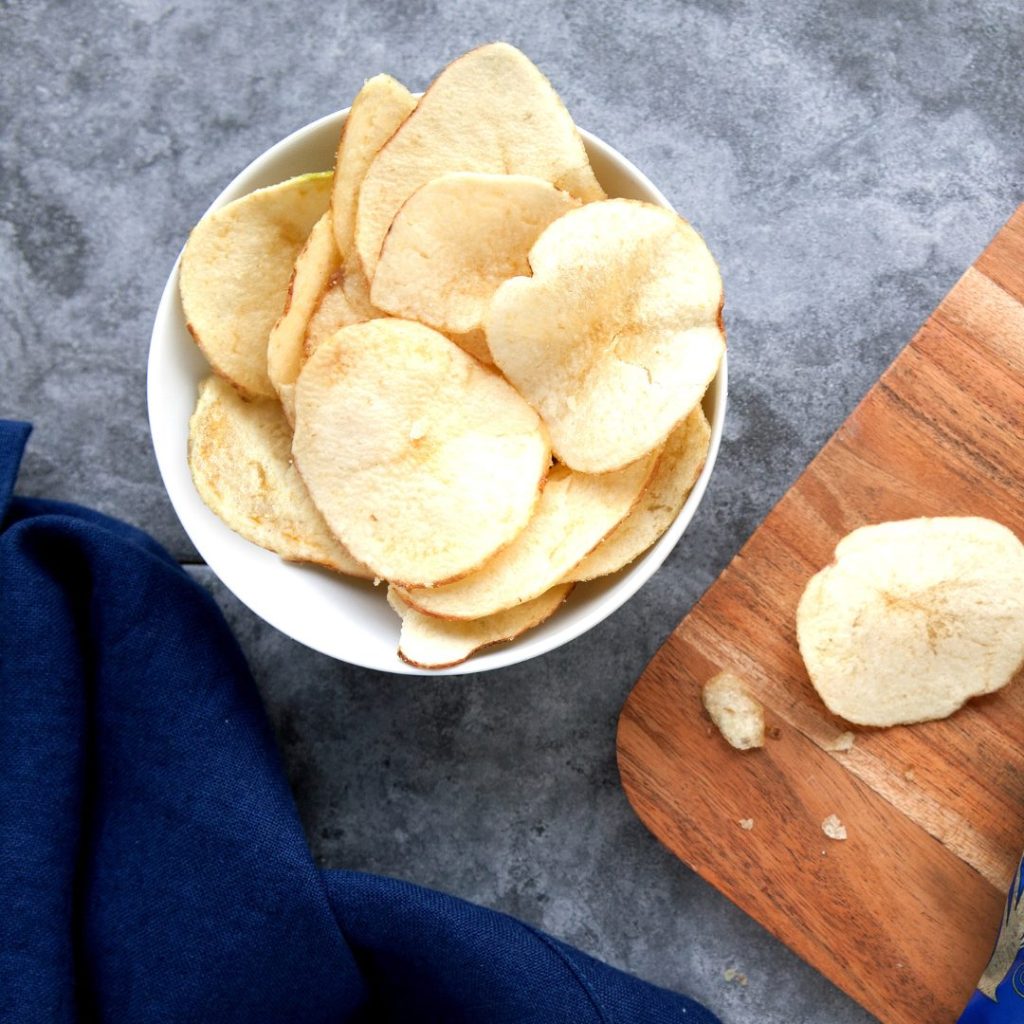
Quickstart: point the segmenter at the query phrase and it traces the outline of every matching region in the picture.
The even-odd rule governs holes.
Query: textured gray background
[[[417,681],[352,670],[304,650],[253,618],[200,565],[189,570],[215,593],[242,639],[275,723],[313,849],[322,863],[391,873],[511,911],[627,969],[705,1000],[731,1024],[853,1024],[870,1018],[663,850],[632,815],[618,786],[612,746],[617,712],[630,687],[658,645],[1023,197],[1024,15],[1018,2],[697,3],[405,2],[132,2],[8,2],[0,2],[0,412],[36,422],[21,491],[86,502],[149,529],[186,563],[197,560],[163,493],[149,443],[144,399],[147,338],[163,282],[191,225],[222,186],[248,161],[296,127],[348,103],[364,78],[386,69],[417,90],[450,58],[480,42],[500,37],[520,45],[551,77],[578,121],[630,156],[703,232],[724,268],[732,382],[725,444],[705,502],[687,535],[658,575],[626,608],[584,638],[538,661],[484,677]],[[748,975],[746,987],[722,979],[730,965]]]

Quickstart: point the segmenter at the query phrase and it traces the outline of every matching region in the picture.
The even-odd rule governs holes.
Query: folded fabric
[[[629,977],[507,916],[398,881],[345,871],[318,871],[310,855],[259,698],[241,653],[214,603],[151,538],[133,528],[77,506],[10,497],[29,426],[0,421],[0,941],[0,1019],[7,1024],[100,1020],[119,1022],[463,1022],[679,1022],[713,1024],[716,1018],[691,1000]]]

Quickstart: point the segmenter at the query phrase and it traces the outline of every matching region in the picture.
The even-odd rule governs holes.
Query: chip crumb
[[[916,780],[916,775],[913,769],[908,769],[903,773],[904,779],[911,782]]]
[[[754,826],[754,822],[752,818],[745,818],[743,819],[739,819],[738,823],[741,828],[747,831],[751,831]]]
[[[733,967],[729,967],[723,970],[723,978],[728,983],[734,983],[738,984],[742,987],[748,986],[748,978],[744,973]]]
[[[822,749],[831,752],[846,752],[852,749],[856,740],[855,734],[849,731],[846,731],[822,744]]]
[[[847,832],[846,828],[835,814],[831,814],[821,823],[821,828],[825,835],[831,839],[839,841],[847,839]]]
[[[703,704],[715,725],[729,744],[737,750],[747,750],[764,746],[765,728],[763,708],[749,693],[743,681],[730,671],[722,671],[705,683],[702,692]]]
[[[383,581],[381,577],[375,576],[373,580],[373,585],[375,588],[380,586]]]
[[[409,433],[409,440],[413,442],[420,440],[425,436],[427,429],[427,422],[425,418],[419,418],[411,425]]]

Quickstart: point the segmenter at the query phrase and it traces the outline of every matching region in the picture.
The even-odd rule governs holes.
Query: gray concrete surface
[[[1024,195],[1024,14],[1016,0],[962,3],[609,3],[410,0],[252,3],[0,0],[0,412],[36,422],[20,489],[90,504],[144,526],[187,563],[197,560],[164,495],[150,449],[145,409],[145,359],[151,320],[166,276],[191,224],[237,169],[292,129],[348,103],[363,79],[384,69],[419,89],[446,60],[479,42],[502,37],[523,47],[553,79],[577,119],[632,158],[700,228],[721,262],[726,283],[732,386],[725,445],[707,497],[689,533],[655,579],[619,615],[560,652],[493,676],[431,681],[373,675],[316,657],[254,619],[199,566],[192,571],[219,596],[248,653],[275,723],[314,851],[323,863],[389,872],[511,911],[646,977],[703,998],[731,1024],[854,1024],[868,1017],[659,847],[631,814],[617,785],[612,740],[618,708],[647,659]],[[721,977],[730,965],[748,975],[745,988]]]

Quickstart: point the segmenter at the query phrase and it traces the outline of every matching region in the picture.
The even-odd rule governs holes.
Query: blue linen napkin
[[[318,871],[310,855],[259,699],[241,652],[214,603],[151,538],[132,527],[74,505],[10,497],[29,426],[0,420],[0,1020],[8,1024],[102,1020],[130,1022],[449,1022],[718,1024],[715,1017],[695,1002],[619,972],[510,917],[408,883],[347,871]]]

